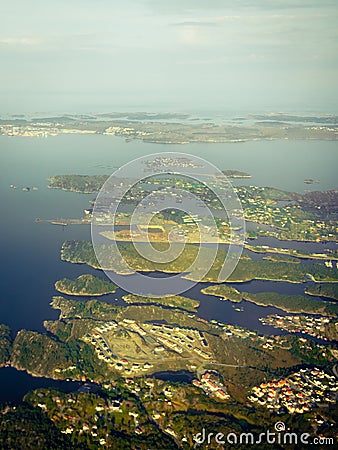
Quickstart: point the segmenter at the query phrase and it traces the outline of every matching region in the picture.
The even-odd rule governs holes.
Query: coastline
[[[8,366],[2,368],[10,367],[15,369],[21,372],[25,372],[29,375],[35,378],[39,378],[50,379],[56,381],[66,381],[81,382],[81,380],[79,379],[69,379],[69,377],[65,378],[60,378],[50,374],[47,376],[48,375],[43,375],[36,372],[30,370],[10,361]]]
[[[249,297],[244,297],[239,301],[233,300],[221,294],[214,294],[206,292],[206,288],[203,288],[201,291],[203,294],[215,297],[221,298],[225,301],[230,301],[233,303],[241,303],[243,300],[247,302],[253,303],[258,306],[269,307],[273,307],[281,310],[288,313],[297,314],[316,315],[320,315],[328,317],[336,317],[333,315],[328,314],[324,311],[318,312],[320,311],[306,311],[301,308],[296,310],[288,308],[283,305],[278,305],[271,303],[268,304],[260,302]]]
[[[227,282],[232,283],[244,283],[256,280],[259,281],[265,281],[286,282],[296,284],[301,284],[306,282],[306,279],[297,281],[283,278],[268,278],[256,277],[241,279],[229,279],[221,281],[217,279],[211,278],[195,279],[190,273],[186,275],[182,275],[182,278],[196,282],[207,283],[215,283],[215,284],[227,281]],[[163,273],[174,274],[178,271],[170,270],[165,270],[137,269],[131,271],[115,270],[111,267],[102,267],[97,264],[91,264],[87,262],[75,262],[70,259],[63,258],[61,254],[61,260],[69,262],[73,264],[86,264],[95,269],[102,270],[112,271],[119,275],[131,275],[135,273],[139,270],[150,273],[153,272],[159,272]],[[306,276],[310,277],[312,282],[317,283],[337,283],[337,280],[316,280],[311,273]]]
[[[84,297],[97,297],[106,295],[110,294],[114,294],[116,291],[116,290],[103,293],[75,293],[70,291],[58,289],[59,288],[55,288],[59,293],[71,296]]]

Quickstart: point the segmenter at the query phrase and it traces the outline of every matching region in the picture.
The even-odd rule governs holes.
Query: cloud
[[[207,11],[234,10],[241,11],[249,9],[255,9],[269,11],[292,9],[307,9],[316,8],[318,9],[337,6],[337,0],[321,0],[320,2],[317,0],[207,0],[173,0],[169,1],[147,0],[137,0],[139,4],[140,2],[152,9],[164,13],[174,13],[177,15],[184,14],[189,11]]]
[[[287,94],[291,90],[304,98],[312,98],[314,90],[322,103],[333,96],[337,75],[338,58],[337,0],[172,0],[168,1],[150,0],[100,0],[96,2],[89,0],[75,1],[59,0],[57,8],[45,0],[14,0],[4,3],[0,17],[0,51],[3,62],[0,74],[0,91],[9,92],[16,100],[18,89],[25,88],[28,93],[38,93],[40,97],[47,93],[74,92],[74,96],[84,92],[99,102],[106,102],[106,92],[113,103],[118,98],[140,104],[152,97],[159,102],[174,98],[185,104],[202,102],[211,105],[225,99],[237,101],[237,97],[249,102],[256,102],[254,92],[261,92],[258,102],[268,102],[272,93],[276,100],[293,102],[295,97]],[[75,97],[70,95],[67,101],[72,102]]]
[[[33,46],[41,43],[41,40],[37,38],[29,37],[2,37],[4,38],[0,38],[0,45],[13,46]]]
[[[188,21],[185,21],[174,23],[173,22],[172,26],[183,27],[187,27],[185,26],[192,27],[215,27],[219,26],[219,24],[213,21],[207,21],[192,20]]]

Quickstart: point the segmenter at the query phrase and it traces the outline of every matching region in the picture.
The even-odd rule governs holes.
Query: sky
[[[338,0],[76,0],[2,0],[0,20],[0,114],[36,112],[103,112],[124,110],[151,111],[169,111],[242,113],[276,111],[306,113],[338,113],[337,87],[338,71]]]

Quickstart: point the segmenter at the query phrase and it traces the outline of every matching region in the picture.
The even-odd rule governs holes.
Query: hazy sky
[[[2,0],[0,20],[0,113],[9,113],[33,111],[75,111],[154,110],[209,111],[213,110],[253,112],[267,110],[309,112],[313,111],[338,112],[337,95],[338,63],[338,0],[332,0],[59,0]]]

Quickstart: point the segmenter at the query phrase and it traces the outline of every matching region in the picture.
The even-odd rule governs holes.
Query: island
[[[49,188],[65,190],[74,192],[87,193],[94,193],[100,190],[102,186],[107,179],[109,175],[58,175],[49,177]]]
[[[65,241],[61,250],[61,259],[73,263],[84,263],[98,269],[105,269],[114,271],[120,274],[130,274],[140,270],[146,272],[157,271],[167,273],[184,273],[196,258],[198,251],[198,247],[191,244],[186,244],[180,256],[168,264],[156,263],[142,257],[136,250],[133,244],[124,242],[119,245],[119,250],[123,258],[112,251],[112,246],[108,244],[101,244],[97,247],[102,257],[103,267],[98,262],[91,242],[85,241]],[[238,263],[234,271],[226,281],[233,282],[244,282],[252,280],[264,280],[285,281],[295,283],[302,283],[311,280],[317,282],[338,282],[337,273],[335,268],[316,263],[306,264],[296,264],[292,262],[270,261],[266,260],[258,261],[242,258]],[[208,273],[203,278],[197,269],[185,275],[184,278],[206,282],[219,282],[219,274],[226,256],[226,251],[219,247],[216,257]],[[158,243],[158,249],[166,249],[165,244]],[[213,255],[213,250],[206,248],[205,253]]]
[[[307,184],[315,184],[313,183],[319,184],[320,182],[320,180],[308,179],[304,179],[304,183]]]
[[[216,296],[223,299],[224,300],[229,300],[236,303],[239,303],[244,299],[243,294],[236,289],[225,283],[221,283],[223,284],[212,285],[202,289],[201,290],[202,293],[208,295]]]
[[[133,294],[123,295],[123,300],[129,304],[157,304],[174,308],[182,309],[188,311],[195,312],[199,305],[199,301],[187,298],[179,295],[173,296],[166,296],[153,298],[151,297],[145,297]]]
[[[327,302],[310,298],[300,295],[292,295],[280,294],[276,292],[260,292],[256,293],[240,292],[224,283],[203,288],[202,291],[204,294],[216,296],[234,302],[240,302],[244,300],[263,306],[272,306],[288,312],[299,313],[322,314],[322,315],[334,317],[338,314],[338,305],[334,302]]]
[[[226,177],[236,179],[240,179],[251,178],[251,176],[249,173],[241,171],[236,170],[224,169],[226,170],[222,170],[222,172]]]
[[[64,294],[76,296],[99,296],[116,292],[117,286],[113,283],[107,280],[104,280],[101,278],[96,277],[90,274],[84,274],[73,280],[66,278],[59,280],[55,283],[55,289],[60,292]]]

